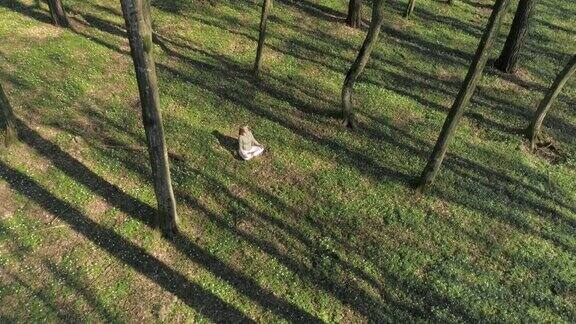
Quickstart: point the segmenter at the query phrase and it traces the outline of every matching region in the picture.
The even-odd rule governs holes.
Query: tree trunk
[[[379,33],[384,20],[383,13],[383,0],[374,0],[372,12],[372,20],[364,42],[359,52],[359,53],[347,74],[344,82],[341,95],[344,121],[344,125],[351,128],[356,128],[356,119],[353,110],[352,96],[353,94],[353,87],[358,77],[363,70],[370,57],[374,44],[377,42]]]
[[[358,28],[361,27],[362,19],[362,0],[349,0],[348,11],[346,22],[347,25],[354,28]]]
[[[53,23],[55,26],[64,27],[70,27],[70,24],[62,4],[61,0],[49,0],[47,1],[48,3]]]
[[[254,66],[254,75],[258,78],[261,66],[263,50],[265,43],[266,32],[267,22],[268,16],[272,6],[272,0],[263,0],[263,4],[262,8],[260,26],[258,45],[257,49],[256,58]]]
[[[564,68],[558,75],[542,101],[541,101],[533,119],[526,131],[527,136],[530,141],[531,148],[534,149],[535,143],[539,133],[543,121],[548,111],[556,98],[561,91],[563,87],[569,79],[576,71],[576,53]]]
[[[410,16],[412,13],[415,6],[415,0],[409,0],[404,16],[406,18],[410,17]]]
[[[529,21],[538,0],[520,0],[516,11],[510,31],[507,37],[505,45],[498,59],[495,61],[494,66],[499,70],[505,73],[515,73],[518,61],[521,48],[523,47],[527,39],[528,31]]]
[[[123,14],[125,21],[138,84],[142,113],[154,183],[154,187],[158,206],[159,217],[156,221],[166,236],[171,236],[177,233],[178,219],[176,211],[176,205],[172,187],[167,151],[162,122],[155,65],[153,59],[153,48],[150,9],[150,0],[121,0]]]
[[[15,124],[15,117],[12,108],[6,95],[0,83],[0,112],[3,117],[1,121],[5,139],[5,146],[8,147],[13,144],[17,141],[17,134]]]
[[[444,123],[442,130],[427,164],[421,175],[418,190],[422,192],[426,190],[428,186],[432,184],[445,156],[448,146],[454,135],[455,130],[474,92],[480,77],[487,61],[490,50],[499,32],[500,26],[510,0],[497,0],[494,5],[492,13],[473,60],[463,84]]]

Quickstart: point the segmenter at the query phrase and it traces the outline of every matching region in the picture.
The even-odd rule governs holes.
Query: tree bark
[[[138,84],[143,120],[152,172],[156,197],[158,206],[158,217],[157,222],[166,236],[171,236],[177,233],[178,227],[178,220],[170,173],[169,164],[160,108],[156,71],[153,56],[153,47],[150,8],[150,0],[121,0],[123,14],[125,21]]]
[[[415,6],[415,4],[416,0],[409,0],[404,16],[406,18],[410,17],[410,16],[412,13]]]
[[[272,6],[272,0],[263,0],[263,4],[262,8],[260,25],[258,45],[257,49],[256,58],[254,66],[254,74],[257,78],[259,76],[262,60],[263,49],[265,44],[266,31],[268,16]]]
[[[505,73],[514,73],[516,70],[521,48],[523,47],[527,39],[529,22],[530,18],[532,15],[537,2],[537,0],[520,0],[516,11],[510,31],[507,37],[505,45],[498,59],[495,61],[494,66],[499,70]]]
[[[344,82],[341,94],[342,105],[343,109],[344,125],[351,128],[356,128],[356,120],[353,109],[352,97],[353,95],[353,87],[358,77],[363,70],[370,57],[373,47],[377,41],[380,30],[383,23],[383,0],[374,0],[372,12],[372,20],[365,39],[359,53],[347,74]]]
[[[475,90],[487,61],[489,53],[498,34],[502,20],[505,15],[509,0],[497,0],[494,5],[492,13],[473,60],[463,84],[458,94],[446,119],[439,137],[426,166],[422,173],[419,183],[418,190],[422,192],[426,190],[433,182],[445,156],[448,146],[454,135],[455,130]]]
[[[0,83],[0,112],[3,118],[2,122],[2,126],[5,139],[4,143],[6,147],[8,147],[13,144],[17,141],[17,134],[15,124],[15,118],[12,107]]]
[[[65,11],[62,4],[61,0],[50,0],[46,1],[48,2],[53,23],[55,26],[64,27],[70,27],[70,24]]]
[[[346,22],[347,25],[354,28],[358,28],[361,27],[362,19],[362,5],[363,1],[361,0],[349,0],[348,11]]]
[[[576,71],[576,53],[564,68],[558,75],[554,81],[551,87],[546,94],[544,98],[540,103],[536,113],[526,131],[527,136],[530,141],[531,149],[534,149],[535,143],[539,133],[543,121],[547,113],[564,86],[569,79]]]

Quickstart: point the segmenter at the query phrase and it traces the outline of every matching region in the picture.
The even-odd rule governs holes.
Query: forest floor
[[[569,0],[540,0],[518,73],[512,77],[487,68],[433,188],[423,196],[410,187],[423,168],[473,56],[491,8],[488,0],[456,0],[453,7],[440,1],[418,0],[412,19],[401,18],[405,0],[389,4],[379,43],[356,88],[355,101],[361,127],[355,132],[343,128],[339,121],[339,93],[344,77],[367,31],[344,26],[345,0],[275,0],[259,83],[250,74],[258,35],[259,1],[221,0],[153,0],[155,50],[164,121],[182,233],[172,241],[162,238],[152,227],[155,204],[134,75],[118,0],[65,0],[75,31],[51,27],[47,5],[42,1],[0,0],[0,79],[15,109],[22,143],[0,153],[0,321],[248,321],[405,322],[425,319],[433,321],[576,321],[576,79],[568,83],[545,121],[546,143],[531,154],[521,133],[546,89],[576,49],[576,2]],[[268,150],[262,157],[246,163],[234,155],[237,128],[247,123]],[[511,23],[511,11],[491,56],[496,58]]]

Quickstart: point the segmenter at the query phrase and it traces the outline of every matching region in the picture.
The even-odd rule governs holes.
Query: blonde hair
[[[239,129],[239,136],[244,135],[250,132],[250,130],[248,126],[246,124],[245,126],[241,126]]]

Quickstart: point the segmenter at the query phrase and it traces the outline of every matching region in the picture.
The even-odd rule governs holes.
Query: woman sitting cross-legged
[[[251,131],[248,126],[244,126],[239,128],[239,153],[241,157],[245,160],[249,160],[253,158],[262,154],[265,148],[257,141],[255,139]]]

